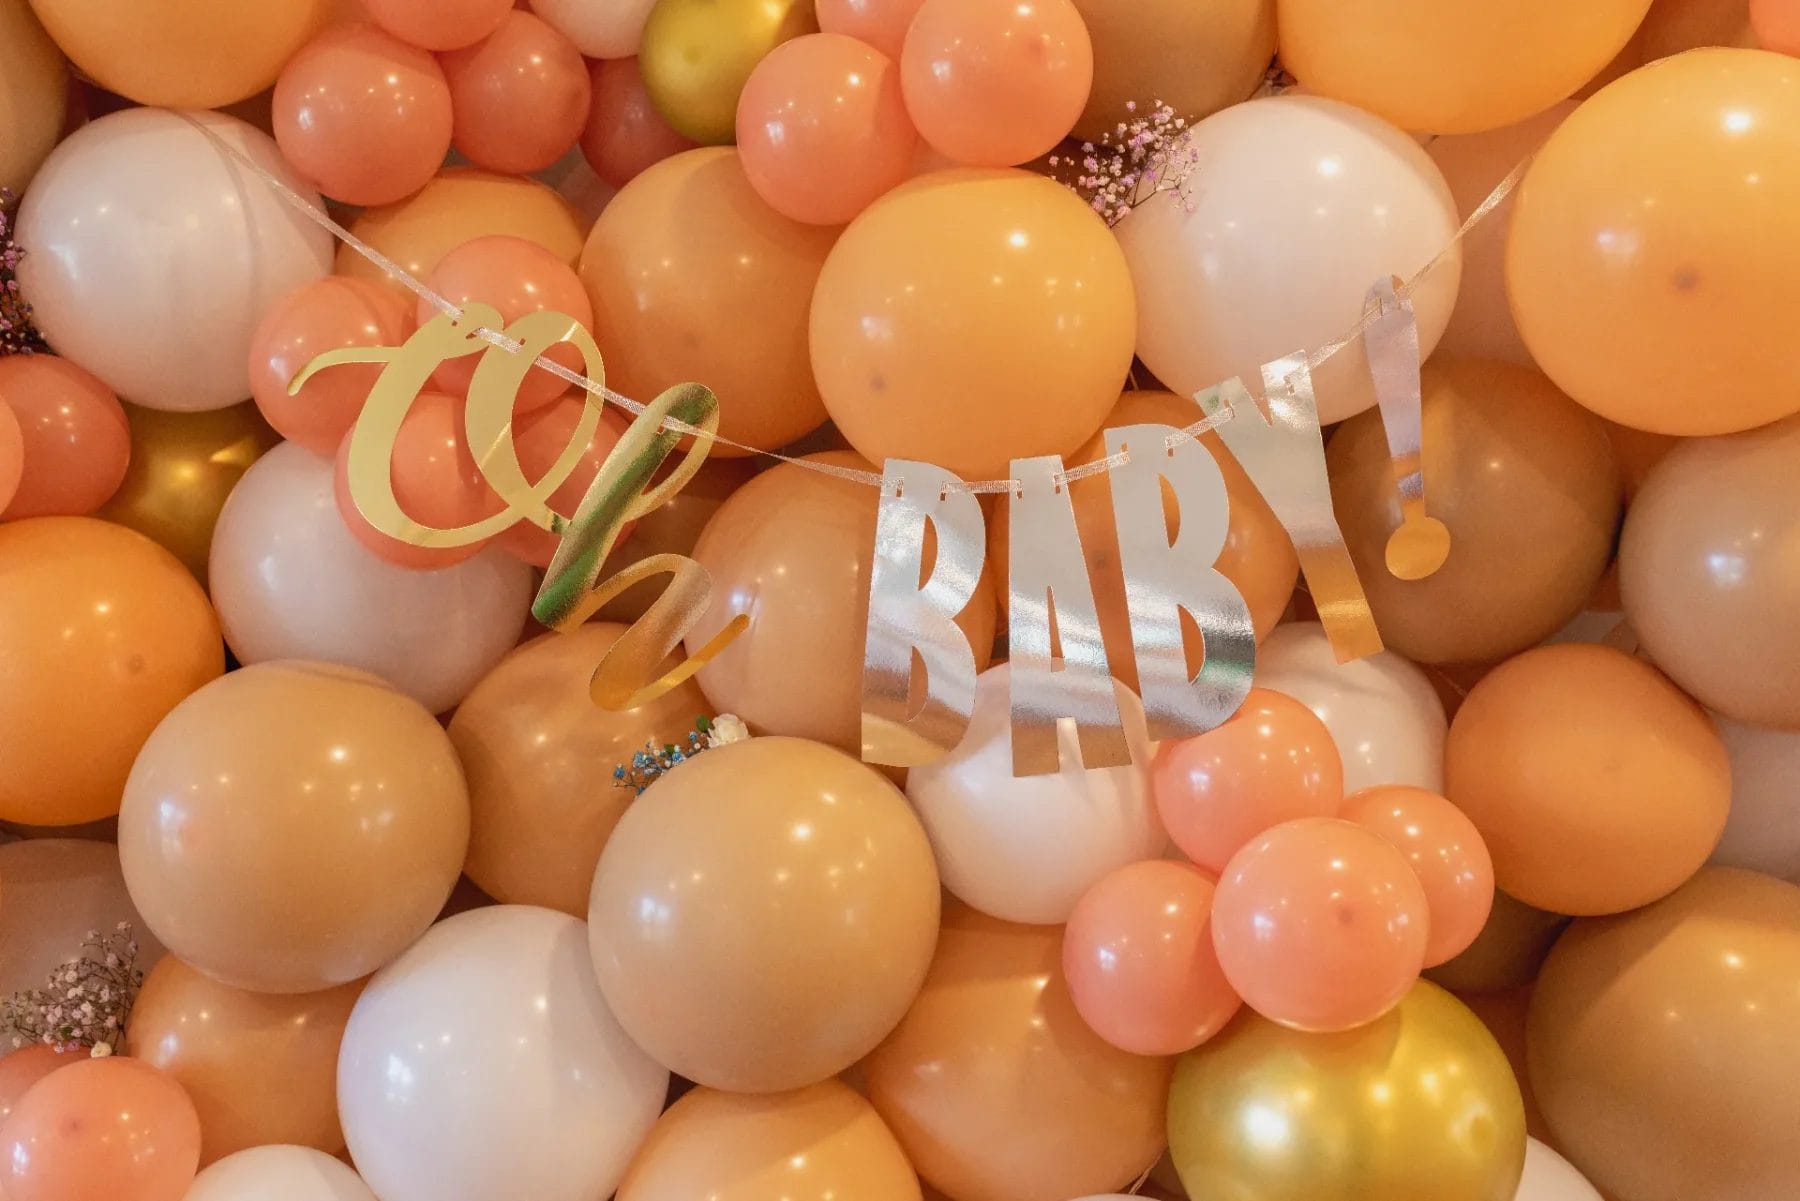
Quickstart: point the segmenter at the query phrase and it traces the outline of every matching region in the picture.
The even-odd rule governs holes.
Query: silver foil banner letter
[[[1386,543],[1385,560],[1389,572],[1403,581],[1427,578],[1442,567],[1451,549],[1451,534],[1442,522],[1428,513],[1422,455],[1421,349],[1415,313],[1409,298],[1397,292],[1394,277],[1377,282],[1370,290],[1365,307],[1376,315],[1364,334],[1369,366],[1389,450],[1401,511],[1401,523]]]

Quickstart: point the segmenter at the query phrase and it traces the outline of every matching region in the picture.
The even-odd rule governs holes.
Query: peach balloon
[[[924,0],[814,0],[819,27],[825,32],[849,36],[864,42],[892,61],[898,62],[902,52],[906,33]]]
[[[1193,861],[1214,874],[1258,835],[1281,823],[1305,817],[1328,817],[1337,814],[1344,798],[1342,761],[1328,727],[1304,704],[1282,693],[1254,687],[1238,711],[1217,728],[1185,739],[1165,742],[1159,747],[1152,771],[1152,787],[1159,815],[1172,840]]]
[[[573,44],[538,16],[515,8],[488,37],[472,46],[442,55],[441,61],[455,111],[453,145],[458,152],[478,166],[497,171],[522,174],[549,168],[574,147],[586,122],[592,97],[587,65]]]
[[[499,501],[487,485],[466,442],[463,400],[437,392],[422,392],[418,396],[401,424],[389,461],[390,483],[403,514],[424,527],[452,528],[478,521],[500,509]],[[351,490],[349,455],[351,437],[347,434],[334,460],[333,491],[340,515],[359,543],[384,562],[415,570],[436,570],[467,561],[483,551],[486,541],[441,548],[422,547],[377,530],[360,512]]]
[[[576,393],[528,415],[514,425],[515,447],[524,476],[529,480],[542,479],[572,440],[588,405],[601,403],[585,393]],[[604,462],[622,436],[628,419],[623,410],[609,406],[588,442],[586,450],[569,478],[546,498],[550,509],[565,517],[573,517]],[[521,521],[496,536],[493,543],[517,559],[537,567],[548,567],[560,542],[559,536],[530,522]],[[627,525],[625,538],[634,527]]]
[[[1790,0],[1749,0],[1749,17],[1758,43],[1765,49],[1792,56],[1800,55],[1800,5]]]
[[[357,0],[369,17],[395,37],[426,50],[447,51],[469,46],[492,34],[514,8],[513,0]]]
[[[0,1061],[0,1124],[8,1117],[32,1086],[54,1071],[90,1058],[83,1049],[65,1050],[53,1045],[32,1044],[9,1052]]]
[[[635,57],[591,62],[590,75],[592,99],[586,123],[580,137],[580,149],[599,178],[614,188],[621,188],[653,164],[698,145],[676,132],[650,102]]]
[[[106,385],[76,364],[49,353],[0,357],[0,403],[7,404],[19,430],[22,468],[10,501],[0,506],[0,519],[53,515],[78,516],[93,512],[114,495],[125,477],[130,457],[130,428],[118,399]]]
[[[811,309],[810,345],[813,370],[827,410],[843,435],[872,463],[896,456],[938,464],[969,480],[1005,477],[1011,458],[1072,452],[1093,435],[1115,403],[1131,361],[1136,314],[1126,259],[1102,220],[1072,193],[1049,179],[1016,170],[960,169],[921,176],[883,196],[843,233],[820,274]]]
[[[70,1065],[44,1078],[20,1100],[0,1131],[0,1187],[8,1201],[180,1201],[197,1172],[200,1131],[193,1104],[173,1078],[138,1060],[111,1056]]]
[[[1516,199],[1507,253],[1507,286],[1520,331],[1535,360],[1569,395],[1606,418],[1656,433],[1691,435],[1734,433],[1800,410],[1800,366],[1789,352],[1788,326],[1781,315],[1800,304],[1800,149],[1785,134],[1800,117],[1800,62],[1763,51],[1706,49],[1654,64],[1605,87],[1562,125],[1538,153]]]
[[[164,1071],[186,1091],[200,1120],[201,1166],[250,1147],[274,1144],[307,1146],[332,1154],[344,1148],[336,1102],[336,1063],[344,1029],[363,984],[360,980],[321,992],[275,995],[239,990],[212,980],[172,955],[164,958],[146,978],[125,1030],[124,1053]]]
[[[333,276],[308,284],[284,298],[266,316],[253,336],[250,352],[251,392],[266,421],[282,436],[320,455],[333,455],[354,422],[383,367],[379,364],[341,364],[323,369],[308,379],[299,391],[289,394],[289,383],[311,360],[328,351],[351,347],[398,346],[412,330],[409,306],[395,291],[365,279]]]
[[[1596,645],[1564,644],[1537,648],[1503,663],[1474,686],[1452,724],[1446,751],[1446,793],[1477,826],[1492,855],[1497,885],[1528,904],[1557,913],[1595,916],[1637,908],[1671,892],[1703,865],[1722,833],[1731,795],[1727,751],[1708,716],[1653,667],[1616,649]]]
[[[498,235],[475,238],[444,255],[427,280],[433,291],[459,306],[475,300],[494,307],[507,325],[534,312],[549,311],[568,316],[585,329],[593,327],[593,310],[579,276],[568,264],[548,250],[522,237]],[[570,384],[547,370],[529,369],[516,391],[516,412],[525,413],[542,407],[568,391]],[[448,360],[433,372],[433,381],[446,392],[465,395],[481,357],[471,356]],[[574,346],[560,343],[544,353],[549,358],[577,374],[584,370],[584,358]],[[438,316],[438,310],[422,297],[417,303],[415,317],[420,326]]]
[[[1257,90],[1275,53],[1275,0],[1212,0],[1198,4],[1183,0],[1074,0],[1092,40],[1094,64],[1092,88],[1073,136],[1097,143],[1103,134],[1116,134],[1117,123],[1147,116],[1159,101],[1190,122],[1248,98]]]
[[[429,53],[410,45],[370,24],[337,25],[319,34],[286,64],[274,90],[272,116],[274,135],[286,159],[324,195],[348,204],[375,205],[393,203],[419,190],[437,173],[451,145],[451,94],[442,68]]]
[[[726,500],[755,475],[757,464],[752,460],[709,460],[679,493],[660,507],[638,520],[616,545],[604,568],[609,573],[655,554],[674,553],[690,557],[705,526]],[[598,616],[605,621],[630,622],[642,615],[664,586],[661,579],[643,582],[626,590],[600,610]]]
[[[1075,1005],[1087,1025],[1113,1046],[1140,1055],[1174,1055],[1200,1045],[1222,1029],[1242,1003],[1226,980],[1213,947],[1210,918],[1215,885],[1211,877],[1190,864],[1154,859],[1117,870],[1089,888],[1070,917],[1064,935],[1061,966]]]
[[[1480,834],[1469,818],[1443,797],[1416,787],[1386,786],[1363,790],[1346,799],[1340,817],[1377,834],[1403,852],[1424,890],[1429,912],[1429,921],[1424,963],[1428,968],[1444,963],[1468,948],[1482,931],[1494,903],[1494,873],[1492,861]]]
[[[0,0],[0,125],[7,129],[7,138],[0,145],[0,187],[20,194],[64,132],[70,97],[70,75],[63,54],[37,21],[27,0]]]
[[[1404,855],[1389,843],[1363,827],[1333,818],[1305,818],[1274,827],[1250,842],[1226,864],[1213,899],[1212,928],[1217,955],[1227,980],[1252,1009],[1280,1025],[1311,1032],[1342,1032],[1374,1021],[1399,1003],[1416,982],[1423,964],[1428,932],[1427,897]]]

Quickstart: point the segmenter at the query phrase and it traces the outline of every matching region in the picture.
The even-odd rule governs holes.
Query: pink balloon
[[[1148,1056],[1177,1055],[1205,1042],[1222,1029],[1242,1004],[1224,975],[1213,947],[1210,921],[1215,885],[1209,877],[1190,864],[1156,859],[1118,869],[1094,884],[1078,903],[1065,928],[1062,965],[1077,1010],[1090,1027],[1106,1041],[1128,1052]]]
[[[588,400],[579,392],[525,418],[515,426],[515,443],[524,478],[535,483],[544,476],[571,441]],[[617,408],[608,408],[571,476],[546,499],[550,509],[565,517],[572,517],[605,460],[622,436],[628,422]],[[497,547],[532,566],[547,567],[559,543],[559,537],[533,523],[520,521],[494,539]],[[622,541],[631,527],[626,526],[619,535]]]
[[[1270,1020],[1300,1030],[1324,1032],[1347,1030],[1373,1021],[1397,1004],[1416,980],[1423,965],[1429,915],[1425,893],[1403,855],[1381,837],[1353,823],[1331,818],[1308,818],[1279,825],[1258,837],[1232,858],[1218,884],[1211,917],[1215,947],[1226,978],[1249,1006]]]
[[[116,492],[126,473],[130,456],[130,429],[124,410],[110,388],[89,372],[69,361],[49,354],[0,357],[0,402],[7,404],[18,426],[20,471],[15,489],[0,515],[7,519],[48,515],[87,515],[100,507]]]
[[[1405,855],[1423,889],[1430,910],[1424,967],[1433,967],[1454,957],[1470,945],[1486,923],[1492,908],[1495,884],[1493,864],[1482,837],[1473,822],[1446,798],[1417,787],[1379,786],[1360,791],[1347,799],[1340,816],[1381,836]]]
[[[905,103],[922,138],[949,157],[969,165],[1006,166],[1022,164],[1050,151],[1070,132],[1086,104],[1093,74],[1093,52],[1085,23],[1071,0],[924,0],[907,32],[900,60]]]
[[[0,1189],[8,1201],[180,1201],[197,1172],[201,1131],[194,1105],[174,1079],[140,1060],[113,1057],[88,1060],[55,1070],[25,1092],[0,1130]]]
[[[906,33],[924,0],[816,0],[816,15],[820,28],[827,33],[843,34],[865,42],[890,59],[897,62],[902,52]]]
[[[588,119],[580,140],[581,150],[598,177],[618,189],[656,162],[698,145],[676,132],[653,105],[644,86],[636,57],[599,61],[591,63],[592,99]]]
[[[358,0],[371,19],[391,34],[412,45],[434,51],[447,51],[471,45],[494,32],[514,7],[513,0]]]
[[[882,194],[906,178],[917,141],[902,94],[898,69],[891,60],[855,38],[822,32],[797,38],[778,46],[755,67],[741,94],[737,111],[737,140],[741,162],[751,185],[771,208],[794,220],[821,225],[845,224]]]
[[[549,168],[575,146],[589,115],[591,95],[588,67],[574,44],[532,12],[512,10],[490,36],[471,46],[441,56],[440,61],[449,84],[454,113],[453,146],[472,163],[495,171],[524,174]]]
[[[423,526],[444,529],[473,523],[500,510],[500,503],[482,476],[467,445],[461,399],[437,392],[420,393],[403,421],[390,459],[390,478],[400,510]],[[360,512],[351,494],[348,463],[351,435],[346,435],[335,459],[333,484],[335,500],[349,530],[363,546],[386,562],[415,570],[435,570],[470,560],[484,548],[486,541],[456,547],[430,548],[410,544],[375,529]]]
[[[310,283],[286,295],[265,317],[253,335],[248,359],[252,394],[265,419],[280,435],[320,455],[331,456],[356,420],[384,365],[380,364],[337,364],[315,373],[295,395],[288,392],[290,381],[321,352],[352,347],[398,346],[413,329],[407,301],[387,286],[354,278],[332,276]]]

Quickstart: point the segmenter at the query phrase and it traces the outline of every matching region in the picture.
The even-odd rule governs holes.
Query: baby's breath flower
[[[27,990],[0,1001],[0,1028],[12,1030],[14,1047],[36,1042],[66,1048],[90,1047],[97,1056],[111,1055],[143,981],[143,973],[134,967],[137,951],[129,923],[122,923],[105,938],[91,931],[78,956],[53,970],[43,989]]]
[[[1082,143],[1079,164],[1082,169],[1070,186],[1110,225],[1114,225],[1133,208],[1161,192],[1171,192],[1189,212],[1195,207],[1189,189],[1189,180],[1197,164],[1197,154],[1192,147],[1186,118],[1177,117],[1172,107],[1157,100],[1148,116],[1137,116],[1137,102],[1127,102],[1126,109],[1134,118],[1119,122],[1097,143]],[[1074,156],[1052,156],[1050,166],[1075,165]]]
[[[14,274],[25,252],[12,240],[11,229],[17,206],[17,197],[8,189],[0,188],[0,356],[15,354],[29,354],[45,350],[47,346],[31,321],[31,307],[23,298]]]

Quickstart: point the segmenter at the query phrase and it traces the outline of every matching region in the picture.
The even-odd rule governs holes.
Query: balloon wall
[[[156,0],[0,0],[0,1196],[12,1201],[1777,1201],[1800,1197],[1800,48],[1794,0]]]

